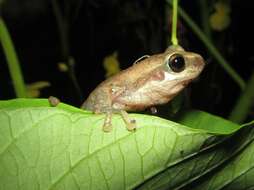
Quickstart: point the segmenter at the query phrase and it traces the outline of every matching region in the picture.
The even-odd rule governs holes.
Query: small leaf
[[[217,2],[216,2],[214,6],[215,6],[215,11],[210,17],[210,22],[211,28],[217,31],[222,31],[226,29],[230,24],[231,20],[230,15],[230,7],[228,3],[220,1],[219,1]]]
[[[107,78],[119,72],[120,70],[120,64],[118,60],[118,54],[116,50],[115,52],[114,52],[110,55],[106,56],[103,61],[103,66],[106,72],[105,77]]]
[[[28,97],[32,98],[39,97],[40,95],[40,93],[41,89],[46,88],[52,85],[47,81],[38,81],[30,84],[26,84],[26,88],[28,96]]]

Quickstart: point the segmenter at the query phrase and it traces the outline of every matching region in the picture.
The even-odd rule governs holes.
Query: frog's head
[[[129,110],[141,110],[152,105],[163,104],[169,101],[181,91],[188,83],[199,75],[203,69],[205,64],[203,58],[199,55],[195,53],[185,51],[182,47],[178,46],[171,46],[163,53],[154,55],[142,60],[138,60],[135,65],[124,71],[124,74],[118,75],[117,81],[124,81],[124,83],[129,89],[121,96],[117,96],[117,101],[120,102],[122,107],[124,104],[124,109]]]
[[[175,80],[179,82],[183,81],[189,81],[195,78],[200,74],[204,67],[205,63],[202,57],[198,54],[192,52],[188,52],[183,49],[182,47],[177,45],[178,46],[171,46],[165,51],[164,56],[164,63],[165,79],[171,80]]]
[[[188,52],[184,50],[181,46],[171,46],[162,54],[160,54],[160,58],[161,64],[153,71],[151,75],[154,81],[151,81],[160,93],[162,98],[164,96],[168,97],[168,100],[171,99],[189,83],[199,75],[203,69],[205,65],[204,59],[198,54],[192,52]],[[164,102],[166,101],[161,101]]]

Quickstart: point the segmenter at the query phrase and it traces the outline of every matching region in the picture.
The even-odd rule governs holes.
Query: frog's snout
[[[203,58],[203,57],[198,54],[197,53],[194,59],[195,59],[193,62],[193,67],[197,69],[198,70],[203,70],[204,66],[205,66],[205,62]]]

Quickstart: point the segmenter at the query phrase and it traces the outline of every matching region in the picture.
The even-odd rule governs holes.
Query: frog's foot
[[[106,132],[111,132],[112,130],[112,122],[111,124],[112,118],[112,112],[107,112],[106,115],[106,117],[104,121],[103,127],[103,131]]]
[[[152,114],[157,114],[158,111],[156,107],[152,106],[151,108],[150,106],[150,110]]]
[[[134,131],[136,128],[136,120],[132,119],[131,120],[127,112],[123,110],[120,110],[120,113],[126,125],[127,130],[132,131]]]
[[[57,98],[53,96],[49,96],[48,101],[50,105],[50,106],[55,107],[60,103],[60,100]]]

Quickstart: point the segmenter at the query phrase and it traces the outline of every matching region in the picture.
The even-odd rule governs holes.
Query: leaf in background
[[[106,72],[105,77],[107,78],[119,72],[120,70],[120,64],[118,60],[118,52],[116,51],[114,52],[110,55],[106,56],[103,61],[103,66]]]
[[[23,99],[9,101],[0,101],[0,189],[97,189],[132,189],[147,181],[156,180],[159,174],[169,174],[170,180],[166,177],[167,185],[174,187],[181,186],[183,182],[189,182],[214,167],[215,161],[227,155],[224,149],[216,153],[214,157],[208,156],[207,152],[219,145],[222,139],[202,129],[194,129],[156,117],[137,114],[130,115],[137,120],[138,128],[135,132],[130,132],[125,129],[125,125],[120,116],[113,115],[113,131],[109,133],[104,133],[101,128],[103,124],[104,114],[97,115],[63,104],[56,107],[49,107],[47,100],[37,99],[33,100]],[[208,114],[207,118],[210,123],[213,117],[220,124],[232,125],[231,132],[237,130],[239,126]],[[212,132],[220,133],[213,128]],[[173,168],[172,173],[169,168]],[[196,158],[200,160],[197,163]]]
[[[188,186],[185,187],[186,190],[190,189],[201,190],[214,190],[218,189],[231,190],[242,190],[253,189],[254,183],[253,179],[254,175],[253,171],[254,167],[254,158],[253,154],[254,150],[254,128],[245,128],[231,138],[229,138],[226,147],[224,144],[224,149],[229,153],[234,150],[234,154],[232,156],[228,155],[226,159],[227,161],[213,171],[204,176]]]
[[[207,130],[208,132],[221,135],[231,134],[236,131],[240,129],[242,126],[239,125],[228,120],[223,119],[217,116],[212,115],[208,113],[197,110],[192,110],[182,114],[178,121],[180,123],[186,126],[194,128],[199,129]]]
[[[212,29],[216,31],[222,31],[226,29],[230,24],[231,20],[230,15],[231,9],[229,3],[228,3],[224,1],[219,1],[214,4],[215,11],[214,13],[210,15],[210,24]]]
[[[215,178],[221,183],[227,178],[223,178],[224,175],[230,178],[233,175],[227,175],[235,170],[227,171],[228,173],[217,174],[217,170],[226,165],[228,161],[238,155],[241,151],[249,148],[249,143],[253,141],[254,137],[254,129],[249,127],[248,129],[247,127],[242,129],[233,135],[227,137],[223,136],[215,138],[211,138],[206,141],[208,142],[204,144],[205,148],[204,150],[194,154],[189,158],[171,166],[165,170],[144,183],[137,189],[181,189],[190,190],[203,189],[201,190],[208,189],[215,190],[220,188],[215,185],[210,188],[211,184],[207,183],[211,180],[211,175]],[[185,124],[189,123],[189,126],[194,126],[198,128],[202,125],[208,130],[212,122],[214,125],[224,127],[230,127],[232,132],[237,129],[233,129],[235,124],[204,112],[198,111],[192,111],[185,114],[180,122]],[[235,166],[236,168],[237,163],[230,163],[229,166],[232,170]],[[218,133],[214,127],[211,127],[211,131]],[[226,132],[227,133],[230,131],[228,130],[223,131],[219,129],[222,134]],[[252,167],[252,163],[251,165],[247,163],[245,168]],[[250,183],[250,184],[254,185],[254,182]],[[211,145],[207,146],[205,144],[209,144]],[[197,118],[194,121],[193,118]],[[237,126],[240,127],[245,127],[243,126]]]
[[[26,84],[26,89],[28,97],[32,98],[39,97],[41,93],[40,92],[41,90],[50,86],[51,86],[50,82],[46,81],[38,81],[30,84]]]

